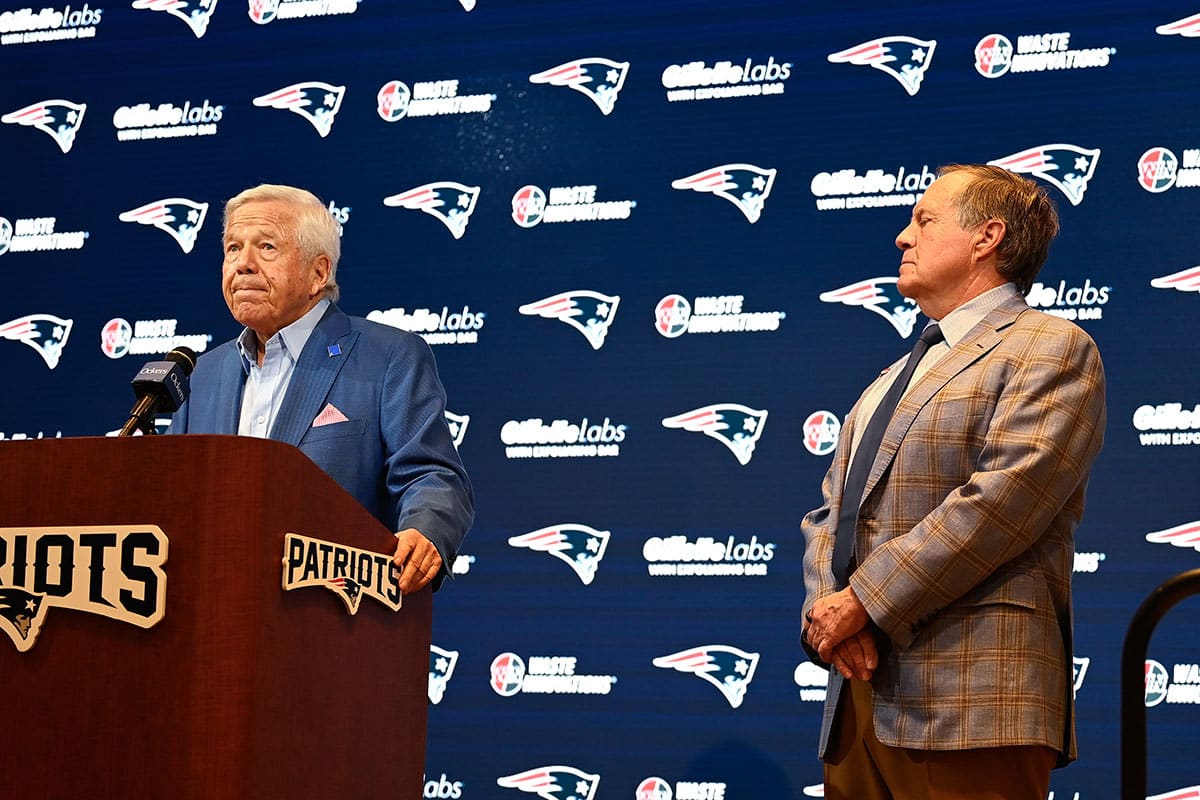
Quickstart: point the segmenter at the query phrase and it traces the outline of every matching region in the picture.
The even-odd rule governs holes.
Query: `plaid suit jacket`
[[[1074,324],[1029,308],[1018,295],[993,310],[908,390],[889,425],[866,485],[856,532],[856,568],[849,582],[870,615],[881,659],[872,679],[875,730],[880,741],[892,746],[937,750],[1042,744],[1060,751],[1060,766],[1075,758],[1070,580],[1073,567],[1074,531],[1082,515],[1087,478],[1102,441],[1105,422],[1105,378],[1096,344]],[[849,413],[832,465],[823,482],[823,505],[803,518],[805,609],[837,589],[829,566],[850,447],[861,401]],[[818,752],[825,757],[844,679],[832,670]]]

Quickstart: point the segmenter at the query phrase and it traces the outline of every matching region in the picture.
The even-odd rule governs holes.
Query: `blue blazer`
[[[269,437],[295,445],[393,531],[416,528],[436,546],[445,563],[439,579],[448,573],[473,517],[473,492],[445,420],[445,394],[430,347],[418,336],[346,314],[331,303],[303,349]],[[201,356],[191,377],[191,393],[188,401],[175,413],[169,433],[237,434],[245,375],[236,343],[232,340]],[[314,427],[314,420],[331,403],[348,420]]]

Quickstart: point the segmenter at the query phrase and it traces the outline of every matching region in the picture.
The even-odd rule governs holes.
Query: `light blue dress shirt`
[[[238,429],[238,435],[268,438],[292,377],[296,361],[316,326],[329,306],[329,300],[322,298],[317,304],[300,318],[279,331],[267,341],[262,366],[257,363],[257,335],[247,327],[236,341],[246,375]]]

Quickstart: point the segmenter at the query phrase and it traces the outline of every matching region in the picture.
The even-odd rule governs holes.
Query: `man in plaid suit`
[[[931,346],[918,365],[875,450],[856,452],[865,427],[904,360],[877,378],[851,410],[822,490],[824,502],[801,522],[806,542],[802,643],[815,662],[832,668],[818,752],[825,762],[826,798],[981,798],[1045,800],[1051,769],[1075,759],[1070,588],[1076,526],[1082,514],[1086,484],[1105,429],[1105,381],[1095,342],[1074,324],[1029,308],[1024,300],[1058,230],[1057,214],[1040,185],[995,166],[955,165],[942,168],[895,242],[903,253],[897,288],[939,326],[946,341]],[[846,476],[854,458],[870,459],[857,516],[838,533]],[[848,535],[848,580],[835,578],[835,540]]]

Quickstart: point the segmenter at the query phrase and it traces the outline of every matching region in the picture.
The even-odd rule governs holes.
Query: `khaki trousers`
[[[825,764],[824,797],[830,800],[1046,800],[1051,771],[1057,759],[1057,751],[1045,746],[1016,746],[950,751],[934,751],[892,747],[881,743],[875,736],[872,718],[872,693],[869,683],[851,679],[843,689],[842,706],[832,734],[830,757]]]

